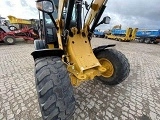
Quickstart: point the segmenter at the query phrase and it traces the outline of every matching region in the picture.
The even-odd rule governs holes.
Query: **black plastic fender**
[[[33,56],[34,60],[38,58],[46,57],[51,56],[57,56],[62,57],[63,54],[64,56],[64,51],[62,49],[56,48],[52,50],[48,49],[46,49],[36,50],[30,54]]]
[[[93,49],[93,53],[96,54],[101,51],[104,50],[109,47],[113,47],[117,45],[115,44],[109,44],[111,45],[107,45],[99,46]]]

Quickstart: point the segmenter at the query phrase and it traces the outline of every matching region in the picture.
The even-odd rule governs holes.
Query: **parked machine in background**
[[[136,38],[138,42],[143,43],[148,43],[146,44],[152,43],[156,44],[160,43],[160,29],[156,29],[158,30],[138,30],[136,34]]]
[[[121,23],[120,25],[115,25],[112,29],[112,30],[117,29],[121,29],[122,25],[121,27]]]
[[[105,33],[107,34],[105,34],[105,38],[112,39],[119,41],[130,41],[135,40],[136,36],[136,31],[137,33],[138,28],[127,28],[127,30],[117,29],[112,29],[110,32],[110,34]]]
[[[5,22],[3,19],[3,22],[0,22],[1,23],[0,26],[0,42],[4,42],[5,44],[12,45],[16,43],[16,38],[23,38],[25,40],[29,40],[33,41],[35,39],[39,38],[38,31],[39,30],[37,30],[32,27],[29,28],[27,25],[31,25],[32,24],[31,21],[27,20],[29,21],[22,19],[16,18],[12,16],[9,16],[10,20],[9,18],[9,21],[5,20]],[[20,28],[17,26],[15,26],[15,24],[23,26],[22,25],[24,26]]]
[[[25,40],[29,40],[33,41],[35,39],[39,38],[38,34],[35,33],[33,29],[34,28],[22,28],[24,29],[9,31],[11,32],[7,32],[0,30],[0,41],[6,43],[4,44],[12,45],[16,43],[16,38],[21,38]]]
[[[17,18],[14,16],[9,15],[9,17],[8,15],[9,21],[11,25],[9,26],[14,26],[18,28],[16,29],[21,29],[27,26],[28,28],[32,28],[36,30],[38,30],[39,24],[39,20],[35,19],[27,19]]]
[[[105,33],[102,31],[98,29],[95,29],[93,33],[94,35],[94,37],[104,38],[105,37]]]
[[[111,29],[105,31],[105,38],[112,39],[116,39],[116,36],[112,35],[112,30],[118,29],[116,30],[121,30],[121,23],[120,25],[116,25]]]
[[[131,34],[132,32],[132,28],[128,28],[127,30],[115,29],[111,31],[112,35],[116,36],[116,38],[114,38],[118,41],[130,41]]]
[[[138,30],[138,28],[133,28],[132,31],[130,39],[132,41],[136,39],[136,34]]]

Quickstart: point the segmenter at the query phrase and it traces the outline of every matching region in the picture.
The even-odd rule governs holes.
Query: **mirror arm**
[[[89,6],[86,0],[85,3],[84,2],[86,10],[88,11],[89,10]]]
[[[51,13],[47,13],[50,17],[57,30],[59,29],[56,23],[54,18],[53,17]]]
[[[96,25],[96,27],[104,23],[103,22],[102,20],[101,22]]]

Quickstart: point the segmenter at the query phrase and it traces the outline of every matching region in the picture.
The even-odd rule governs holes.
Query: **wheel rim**
[[[100,59],[99,60],[99,61],[102,66],[102,67],[106,68],[106,72],[102,73],[102,76],[108,78],[112,76],[114,72],[114,68],[112,64],[108,59],[102,58]]]
[[[150,43],[150,41],[151,40],[147,39],[146,38],[145,43]]]
[[[15,41],[11,38],[9,38],[6,40],[10,43],[13,43]]]

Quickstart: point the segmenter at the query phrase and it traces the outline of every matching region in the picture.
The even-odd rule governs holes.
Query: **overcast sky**
[[[106,9],[104,15],[109,15],[111,18],[111,22],[109,26],[110,27],[115,26],[113,25],[121,24],[122,26],[122,28],[130,27],[134,27],[150,29],[160,29],[160,0],[108,0],[107,8]]]
[[[121,24],[123,29],[125,29],[128,27],[137,27],[141,29],[160,29],[160,0],[108,0],[107,6],[103,16],[110,16],[111,18],[111,23],[107,25],[102,25],[98,27],[104,30],[111,28],[115,25],[117,25]],[[38,18],[38,13],[35,7],[35,0],[0,0],[0,15],[3,17],[7,17],[8,15],[12,15],[21,18],[31,19],[34,18]],[[90,1],[92,0],[87,0]]]

